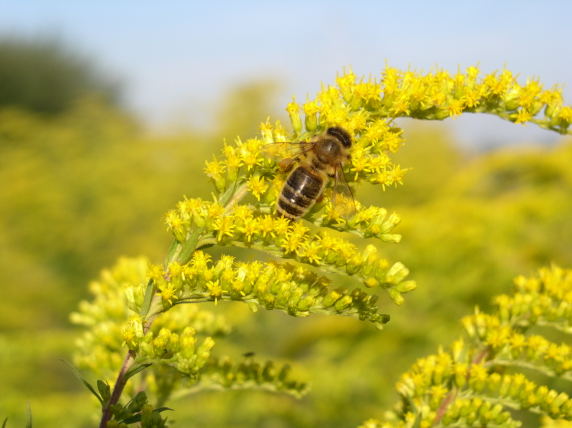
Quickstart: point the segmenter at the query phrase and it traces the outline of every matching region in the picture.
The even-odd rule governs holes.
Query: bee
[[[323,190],[330,179],[334,178],[337,186],[338,177],[344,180],[342,167],[350,158],[349,151],[352,145],[352,137],[346,130],[340,127],[330,127],[321,135],[309,142],[302,142],[298,143],[301,149],[300,153],[293,159],[285,159],[279,164],[282,169],[290,172],[283,186],[277,202],[276,210],[278,215],[294,221],[305,215],[317,201],[321,198]]]

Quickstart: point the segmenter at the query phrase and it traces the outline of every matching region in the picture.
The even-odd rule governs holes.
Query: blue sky
[[[331,82],[343,67],[351,66],[357,74],[376,74],[387,64],[427,71],[437,65],[453,71],[478,63],[485,72],[506,66],[523,76],[539,77],[548,86],[562,82],[567,100],[572,100],[572,2],[568,1],[382,1],[208,1],[94,1],[0,0],[0,34],[56,34],[94,55],[103,66],[120,75],[127,84],[126,101],[150,123],[159,124],[178,116],[211,110],[221,96],[234,85],[258,78],[275,78],[282,81],[281,100],[285,101],[294,95],[301,101],[318,90],[321,82]],[[464,144],[474,145],[478,142],[534,140],[548,141],[553,137],[545,131],[505,124],[493,118],[460,118],[451,123]]]

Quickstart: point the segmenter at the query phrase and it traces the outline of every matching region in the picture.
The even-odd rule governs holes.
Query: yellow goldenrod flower
[[[261,195],[266,192],[269,186],[263,177],[261,177],[258,175],[253,175],[248,181],[248,188],[252,194],[258,200],[260,200]]]

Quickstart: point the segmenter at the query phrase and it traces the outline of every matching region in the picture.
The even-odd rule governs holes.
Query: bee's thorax
[[[339,166],[342,162],[346,160],[348,155],[346,150],[343,146],[336,138],[328,137],[324,137],[316,142],[313,151],[315,155],[322,164],[335,167]]]

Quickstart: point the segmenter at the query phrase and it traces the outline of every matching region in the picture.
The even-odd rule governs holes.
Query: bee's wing
[[[282,141],[265,144],[264,149],[267,152],[271,154],[276,153],[279,155],[282,155],[286,153],[289,153],[295,156],[300,153],[308,151],[314,146],[315,142],[298,141],[300,142]]]
[[[344,173],[341,162],[336,169],[336,172],[334,178],[334,183],[332,200],[335,210],[339,211],[342,216],[347,217],[353,215],[357,210],[357,208],[353,191],[346,179]]]
[[[289,167],[302,156],[312,149],[315,143],[313,142],[299,141],[301,142],[274,142],[265,145],[264,151],[270,156],[278,160],[281,165],[281,169],[286,169]]]

